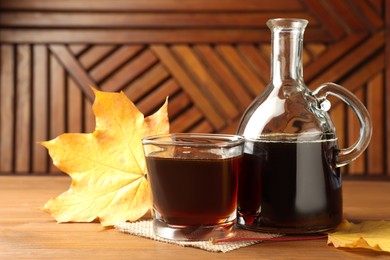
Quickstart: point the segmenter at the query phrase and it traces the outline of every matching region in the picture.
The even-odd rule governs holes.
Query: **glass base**
[[[170,225],[161,220],[155,219],[153,221],[153,228],[154,234],[162,238],[174,240],[189,241],[206,241],[212,238],[218,239],[221,238],[226,238],[232,235],[231,231],[235,220],[216,225],[192,226],[174,225]]]
[[[335,229],[338,225],[330,226],[323,225],[317,226],[308,226],[304,227],[300,226],[287,227],[275,226],[269,226],[261,225],[260,223],[256,223],[256,221],[249,223],[245,221],[244,217],[238,215],[237,220],[237,227],[248,230],[258,232],[270,233],[274,233],[290,235],[309,235],[322,234],[327,233]]]

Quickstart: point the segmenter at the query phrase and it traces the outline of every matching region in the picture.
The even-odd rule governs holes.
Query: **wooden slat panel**
[[[386,0],[385,4],[384,13],[386,14],[384,19],[385,19],[387,37],[386,40],[386,49],[385,58],[387,65],[385,71],[385,101],[384,112],[387,120],[384,124],[386,131],[385,130],[386,140],[386,163],[387,161],[386,168],[386,173],[389,178],[390,178],[390,119],[389,121],[390,112],[390,66],[388,65],[390,60],[390,43],[389,39],[390,31],[390,5],[389,0]]]
[[[203,95],[198,88],[191,78],[188,77],[188,76],[166,47],[162,45],[152,45],[151,48],[163,63],[175,77],[183,88],[192,99],[194,103],[198,106],[201,111],[203,112],[204,116],[208,118],[211,124],[218,129],[223,127],[225,124],[224,120],[218,113],[215,109]]]
[[[284,12],[256,13],[229,12],[219,13],[162,13],[161,11],[152,13],[106,13],[76,12],[72,13],[66,12],[13,12],[8,11],[4,12],[0,12],[0,23],[8,27],[59,28],[80,28],[84,27],[89,28],[140,28],[204,28],[229,28],[252,27],[256,28],[261,27],[265,28],[267,20],[271,17],[298,17],[309,20],[310,24],[314,26],[318,26],[318,21],[305,12],[294,12],[288,13]]]
[[[99,61],[104,57],[110,53],[115,47],[115,45],[98,45],[89,49],[81,55],[79,59],[78,59],[82,66],[87,70],[88,70]]]
[[[174,121],[172,120],[177,117],[181,112],[185,110],[189,107],[191,106],[191,101],[189,97],[185,94],[186,93],[182,91],[180,92],[171,98],[169,100],[168,113],[170,121]]]
[[[142,75],[125,87],[124,91],[129,98],[134,102],[138,101],[141,97],[145,95],[149,92],[160,83],[165,80],[170,76],[167,70],[159,63],[150,68],[147,72],[146,70]]]
[[[66,95],[65,88],[65,73],[63,68],[57,59],[54,55],[50,55],[50,90],[49,89],[50,97],[50,139],[54,138],[61,134],[65,133],[65,107],[66,109],[65,102]]]
[[[90,72],[91,77],[97,82],[99,82],[111,74],[120,66],[130,59],[140,51],[142,50],[143,46],[139,45],[124,45],[117,50],[104,60],[95,66]]]
[[[189,131],[189,132],[196,133],[211,133],[213,130],[212,125],[206,121],[201,121],[200,123],[192,127]]]
[[[50,113],[49,138],[53,139],[62,134],[65,133],[66,128],[65,125],[66,120],[65,117],[65,103],[65,99],[66,95],[65,88],[65,73],[63,68],[55,56],[52,53],[50,56],[50,83],[49,87],[50,99]],[[52,164],[50,164],[50,172],[58,172],[58,169]]]
[[[235,106],[234,102],[232,102],[233,98],[227,95],[222,88],[208,72],[204,65],[194,53],[191,48],[185,45],[176,45],[171,48],[179,56],[184,63],[184,67],[189,71],[197,81],[201,91],[214,103],[216,107],[220,107],[220,110],[225,113],[225,117],[230,119],[235,118],[238,114],[238,110]]]
[[[120,70],[115,73],[101,84],[100,85],[101,89],[107,91],[117,91],[143,73],[147,69],[154,65],[157,61],[156,57],[150,50],[146,50],[139,55],[119,69]]]
[[[310,82],[316,76],[321,73],[327,68],[333,64],[350,50],[359,44],[360,44],[364,37],[364,35],[360,34],[354,34],[344,38],[344,39],[331,46],[325,51],[313,62],[304,68],[304,77],[307,82]],[[318,87],[315,84],[314,87]]]
[[[325,51],[326,51],[326,46],[323,44],[318,44],[312,43],[314,44],[308,44],[303,47],[309,52],[312,59],[314,59],[318,57],[320,55]]]
[[[372,58],[369,62],[367,62],[365,66],[360,68],[354,73],[350,76],[343,80],[340,84],[342,85],[351,91],[353,91],[361,86],[383,70],[385,66],[385,61],[383,55],[377,55]]]
[[[141,112],[146,116],[151,114],[159,109],[161,105],[165,102],[166,98],[168,98],[173,95],[180,90],[180,88],[176,81],[175,82],[172,78],[164,83],[152,92],[145,98],[143,99],[138,103],[136,105]]]
[[[324,29],[332,36],[337,39],[343,36],[345,32],[337,22],[336,19],[329,19],[329,10],[327,10],[326,2],[322,1],[303,0],[304,5],[307,6],[308,10],[316,15],[319,19],[324,25]]]
[[[366,82],[377,74],[381,72],[385,66],[384,61],[384,57],[379,55],[371,60],[366,66],[361,68],[348,78],[341,82],[341,84],[351,91],[358,89],[360,84],[361,85]],[[340,105],[344,108],[343,102],[338,99],[334,99],[335,101],[331,104],[335,104],[339,110],[332,118],[332,119],[336,126],[340,126],[337,129],[337,133],[339,136],[339,140],[343,142],[344,149],[348,143],[348,130],[345,126],[341,126],[346,122],[347,115],[339,109]],[[354,171],[360,169],[353,166],[347,170],[353,174],[354,174]],[[356,120],[353,114],[348,117],[352,117],[351,120]],[[346,167],[341,167],[344,171],[348,166]],[[348,122],[348,127],[352,124]],[[356,125],[359,123],[355,121]],[[364,153],[362,156],[366,156]],[[363,160],[362,158],[358,160]],[[357,133],[354,134],[357,135]],[[371,174],[371,172],[368,173]]]
[[[369,0],[368,3],[372,5],[375,10],[377,14],[383,15],[384,11],[385,11],[383,7],[384,3],[384,1],[387,1],[385,0]]]
[[[341,149],[343,148],[347,148],[346,133],[347,133],[346,128],[346,117],[345,113],[346,109],[346,105],[344,103],[340,103],[336,105],[335,104],[334,100],[337,98],[333,97],[328,97],[331,102],[332,106],[330,112],[329,110],[329,114],[334,125],[335,126],[338,139],[339,148]],[[345,174],[347,170],[346,166],[342,167],[341,166],[341,171],[344,175]]]
[[[348,144],[347,141],[347,127],[348,127],[346,114],[347,108],[346,104],[338,101],[340,100],[333,96],[328,96],[328,100],[331,102],[332,106],[330,110],[329,111],[329,115],[332,121],[335,128],[336,128],[336,132],[338,140],[339,147],[340,149],[347,148]],[[340,169],[342,174],[346,175],[347,174],[348,166],[344,166]]]
[[[269,39],[263,36],[270,31],[266,29],[262,30],[253,29],[251,30],[245,29],[239,30],[197,29],[189,30],[185,29],[167,30],[169,29],[161,30],[154,29],[149,30],[137,29],[128,30],[124,29],[112,29],[107,31],[99,30],[77,29],[0,29],[0,41],[5,43],[12,42],[23,43],[27,42],[36,43],[62,43],[65,41],[68,43],[82,43],[105,44],[119,44],[128,43],[141,44],[146,42],[155,43],[172,43],[205,42],[235,42],[239,41],[256,42],[262,39],[264,40]]]
[[[334,105],[334,97],[329,97],[330,103],[331,101],[332,106],[329,112],[329,115],[336,129],[336,131],[340,148],[346,148],[347,144],[345,136],[346,117],[344,111],[345,113],[345,107],[344,103],[340,103],[336,105]]]
[[[31,135],[30,137],[31,129],[31,95],[32,97],[31,88],[31,53],[29,45],[19,45],[16,52],[17,58],[17,67],[16,90],[17,95],[16,104],[16,133],[15,154],[17,155],[15,158],[15,170],[18,172],[23,172],[25,173],[30,172],[30,162],[31,158],[30,155]]]
[[[303,56],[305,81],[313,88],[326,81],[334,81],[353,91],[363,91],[361,98],[367,101],[375,123],[373,140],[363,162],[346,167],[342,171],[352,176],[362,169],[370,171],[368,177],[381,175],[380,171],[386,171],[390,174],[390,123],[387,119],[390,112],[390,98],[387,89],[390,72],[387,60],[389,53],[383,49],[389,47],[387,30],[390,24],[389,0],[330,0],[279,0],[245,0],[241,1],[231,0],[214,1],[202,0],[153,0],[149,1],[127,0],[79,0],[57,1],[35,0],[0,1],[0,43],[9,46],[11,60],[0,66],[0,84],[7,80],[12,86],[12,91],[1,86],[1,94],[6,93],[6,97],[0,96],[1,138],[9,133],[13,137],[1,142],[0,158],[4,149],[10,150],[9,172],[18,168],[20,173],[25,170],[27,164],[35,172],[43,172],[48,169],[47,151],[34,142],[48,139],[53,113],[50,108],[50,95],[58,91],[56,86],[47,91],[51,74],[47,46],[58,61],[64,75],[58,90],[64,89],[64,132],[93,132],[95,124],[91,102],[94,98],[88,85],[102,85],[104,90],[123,91],[146,113],[152,113],[165,98],[167,94],[171,95],[168,110],[177,130],[193,132],[225,132],[234,133],[241,115],[249,104],[262,90],[269,81],[270,33],[265,23],[267,19],[275,17],[299,17],[308,19],[310,23],[305,32]],[[20,106],[15,102],[23,100],[17,79],[30,72],[17,66],[24,62],[14,55],[26,45],[31,46],[32,95],[30,99],[32,111],[17,110]],[[335,123],[344,125],[338,131],[340,142],[351,140],[349,134],[348,113],[339,99],[334,98],[332,104],[338,113],[331,112]],[[32,131],[28,140],[20,147],[17,136],[27,136],[14,128],[25,118],[30,118],[31,124],[25,126]],[[20,163],[16,161],[17,150],[27,148],[32,153],[30,162],[20,159]],[[4,107],[11,105],[12,124],[4,125]],[[147,66],[146,59],[131,67],[147,51],[154,55],[154,61]],[[378,125],[382,130],[382,146],[378,144],[380,137],[376,136]],[[374,157],[382,148],[387,157]],[[195,113],[190,123],[180,121]],[[149,46],[154,44],[161,48],[157,52]],[[3,71],[9,69],[11,74],[3,77]],[[377,78],[385,71],[381,83]],[[112,86],[104,85],[111,81],[116,83]],[[39,53],[45,53],[42,61]],[[225,101],[218,99],[221,93]],[[380,104],[380,95],[385,95]],[[43,112],[47,116],[39,117]]]
[[[276,1],[272,0],[262,0],[261,5],[258,4],[258,0],[241,0],[238,2],[235,0],[224,0],[222,4],[220,1],[198,0],[190,0],[182,1],[178,4],[177,0],[151,0],[147,1],[131,0],[116,0],[114,5],[112,0],[81,1],[77,0],[68,0],[63,2],[40,0],[20,0],[16,1],[0,1],[0,8],[6,10],[41,10],[80,11],[84,10],[93,11],[190,11],[194,12],[199,11],[245,11],[250,10],[254,11],[258,10],[267,11],[277,11],[282,9],[292,11],[301,9],[301,3],[297,0],[280,0]]]
[[[305,66],[311,61],[310,52],[308,52],[306,48],[302,48],[302,63],[303,67]]]
[[[72,44],[68,46],[69,50],[75,55],[77,56],[78,55],[84,51],[90,46],[86,44]]]
[[[49,120],[48,116],[49,112],[48,102],[49,84],[47,75],[49,70],[47,45],[35,45],[33,48],[33,58],[34,56],[33,65],[33,112],[32,149],[33,152],[32,157],[32,171],[42,173],[48,171],[48,154],[46,149],[42,146],[36,143],[44,141],[49,139],[48,130]]]
[[[84,110],[83,129],[85,133],[92,133],[95,129],[95,125],[96,125],[95,121],[95,117],[92,108],[93,106],[90,100],[86,98],[84,98],[83,102]]]
[[[324,72],[311,83],[314,86],[319,86],[321,83],[329,81],[337,82],[340,78],[347,73],[358,64],[362,62],[365,58],[366,59],[376,51],[384,47],[384,31],[380,31],[374,35],[366,41],[353,50],[346,56],[338,62],[331,67],[331,68]]]
[[[259,76],[255,74],[255,73],[243,60],[232,46],[228,45],[219,45],[216,47],[220,54],[233,69],[240,79],[248,88],[253,96],[257,96],[261,92],[266,85],[261,81]]]
[[[372,175],[383,175],[385,171],[384,167],[385,165],[385,144],[383,141],[385,139],[383,123],[384,115],[383,110],[376,108],[380,107],[384,107],[383,99],[384,95],[384,78],[382,72],[374,78],[369,82],[367,92],[367,108],[371,116],[372,121],[373,125],[373,133],[370,145],[367,152],[368,156],[368,172]]]
[[[16,72],[14,70],[14,50],[12,45],[1,45],[1,53],[0,60],[1,58],[0,75],[0,125],[1,129],[0,134],[0,172],[13,172],[14,154],[14,143],[13,143],[15,134],[14,123],[15,116],[14,105],[15,90],[14,85],[14,76]]]
[[[80,133],[84,130],[82,128],[82,124],[83,116],[82,118],[83,104],[83,94],[82,92],[72,78],[68,76],[66,79],[67,81],[67,104],[66,108],[67,110],[67,132],[74,133]]]
[[[361,85],[368,81],[376,75],[382,72],[385,65],[384,62],[384,56],[378,55],[369,62],[366,66],[361,68],[348,78],[340,83],[347,88],[352,91],[358,89],[360,85]],[[344,142],[344,148],[348,143],[348,139],[349,135],[350,135],[345,127],[340,127],[337,129],[337,133],[339,136],[339,140]],[[332,118],[336,126],[342,126],[343,122],[346,122],[346,116],[344,112],[338,111]],[[352,128],[358,127],[358,123],[352,111],[350,111],[349,120],[355,121],[351,123],[352,122],[348,121],[348,129],[352,124]],[[332,104],[338,107],[342,104],[343,106],[343,102],[338,99],[334,98]],[[353,174],[355,170],[356,171],[360,169],[361,165],[357,167],[353,166],[347,170]],[[356,139],[358,134],[356,128],[354,133]],[[376,109],[380,106],[375,105]],[[372,112],[369,110],[370,114]],[[363,156],[368,156],[364,154]],[[358,160],[363,160],[362,158]],[[358,162],[357,164],[362,163]],[[366,93],[370,93],[369,91]],[[365,166],[366,168],[369,166]],[[375,129],[375,123],[374,126]],[[339,130],[342,129],[342,131]],[[348,144],[351,145],[351,143]],[[371,174],[371,172],[368,173]]]
[[[260,44],[259,44],[258,48],[260,53],[263,54],[261,55],[268,58],[269,65],[268,67],[270,71],[271,67],[270,69],[271,63],[271,57],[272,47],[270,43],[262,44],[264,43]]]
[[[177,118],[171,122],[170,127],[172,132],[177,133],[184,132],[188,132],[191,127],[192,126],[202,118],[202,113],[195,107],[191,107],[191,108],[187,110]]]
[[[337,19],[336,17],[340,17],[344,18],[342,20],[338,19],[338,20],[343,27],[344,25],[344,30],[348,32],[356,32],[363,31],[365,28],[363,24],[359,19],[359,17],[355,15],[352,11],[354,9],[350,7],[350,3],[345,2],[347,1],[331,0],[326,0],[326,3],[330,10],[329,15]]]
[[[362,21],[366,23],[368,23],[372,30],[382,27],[384,24],[383,18],[382,20],[380,16],[378,16],[378,15],[372,7],[369,1],[355,1],[353,6],[352,4],[353,9],[355,6],[356,8],[362,15]],[[383,8],[382,6],[381,9]]]
[[[83,91],[86,96],[91,100],[93,100],[93,93],[89,86],[96,86],[95,83],[83,69],[79,63],[71,53],[65,46],[61,45],[50,45],[49,47],[51,52],[55,54],[58,59],[77,83]]]
[[[348,109],[347,122],[348,120],[348,145],[350,146],[352,145],[358,140],[360,132],[360,125],[358,121],[354,111],[352,109]],[[363,153],[362,155],[348,165],[349,173],[355,175],[363,175],[366,173],[365,170],[365,159],[366,153]],[[363,103],[364,97],[364,89],[365,88],[361,87],[353,94],[355,94],[357,98],[361,100]]]
[[[260,52],[256,49],[254,45],[245,44],[245,45],[242,44],[237,47],[241,54],[245,57],[247,61],[258,73],[258,74],[266,85],[270,82],[270,65],[268,61],[270,60],[270,56],[267,56],[266,61],[262,56]]]
[[[229,125],[220,131],[220,133],[227,134],[236,134],[238,127],[241,118],[238,118]]]
[[[7,43],[58,43],[79,44],[79,43],[102,44],[140,44],[149,43],[153,44],[168,43],[235,43],[237,42],[248,43],[269,42],[269,29],[245,29],[194,29],[190,30],[186,29],[177,29],[173,30],[169,29],[122,29],[100,30],[78,29],[0,29],[0,42]],[[322,29],[312,28],[314,29],[308,29],[305,37],[306,41],[315,41],[330,42],[333,40],[324,34]]]
[[[233,74],[233,72],[223,61],[209,45],[197,45],[193,47],[199,54],[206,63],[210,66],[210,70],[214,70],[215,74],[219,77],[219,79],[222,83],[235,98],[239,103],[241,107],[245,109],[250,103],[252,100],[252,98],[241,83]]]

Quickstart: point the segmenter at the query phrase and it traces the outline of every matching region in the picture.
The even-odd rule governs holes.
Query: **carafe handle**
[[[340,149],[338,156],[338,160],[336,164],[337,168],[345,165],[356,159],[356,158],[362,154],[367,147],[370,141],[372,133],[372,125],[370,116],[367,110],[360,100],[352,93],[350,91],[339,85],[334,83],[325,83],[312,92],[316,97],[318,99],[319,103],[323,110],[328,110],[330,107],[329,101],[326,99],[327,95],[333,95],[339,98],[352,108],[356,115],[359,121],[360,125],[360,135],[358,140],[351,146],[347,148]]]

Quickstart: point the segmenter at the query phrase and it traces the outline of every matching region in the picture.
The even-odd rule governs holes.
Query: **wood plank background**
[[[151,0],[147,1],[129,0],[78,0],[56,1],[34,0],[0,0],[0,174],[57,174],[57,170],[52,166],[46,150],[35,143],[53,138],[64,132],[91,132],[94,128],[94,119],[91,107],[93,96],[89,84],[106,91],[124,91],[144,114],[152,114],[169,95],[169,114],[172,132],[199,132],[234,133],[241,116],[247,106],[262,91],[269,81],[270,33],[265,23],[268,19],[278,17],[295,17],[310,20],[305,34],[304,51],[304,79],[312,90],[327,80],[339,83],[355,93],[367,107],[372,117],[374,128],[372,142],[362,157],[343,169],[345,176],[360,178],[390,178],[390,63],[390,0],[239,0],[210,1],[206,0]],[[331,115],[337,128],[341,147],[352,145],[359,133],[358,123],[352,112],[333,98]]]

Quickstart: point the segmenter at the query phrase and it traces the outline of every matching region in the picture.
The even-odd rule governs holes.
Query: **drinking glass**
[[[238,181],[238,175],[241,169],[244,140],[241,136],[221,134],[197,134],[182,133],[178,134],[159,135],[146,137],[142,141],[145,154],[148,172],[148,178],[150,182],[153,199],[153,229],[155,234],[160,237],[176,240],[189,240],[194,241],[225,237],[229,235],[234,223],[236,216]]]

